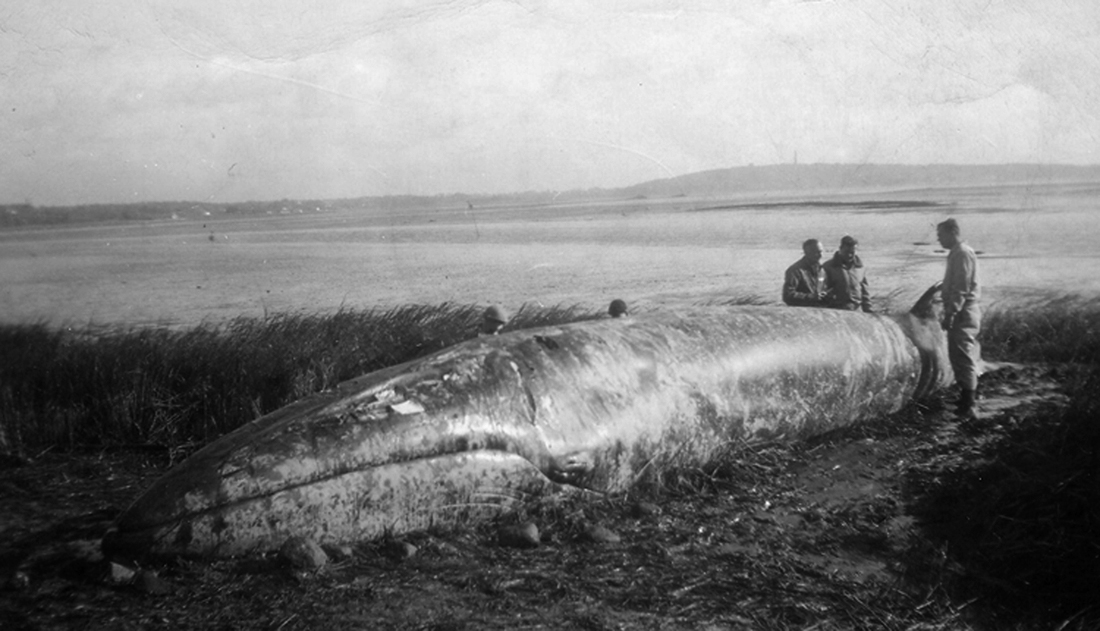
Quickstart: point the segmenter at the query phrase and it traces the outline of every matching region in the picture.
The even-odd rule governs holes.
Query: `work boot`
[[[972,420],[977,417],[974,411],[975,397],[975,391],[968,389],[962,389],[956,407],[956,415],[959,419]]]

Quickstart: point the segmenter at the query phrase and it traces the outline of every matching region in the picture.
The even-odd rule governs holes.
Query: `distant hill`
[[[625,197],[719,196],[749,193],[783,192],[787,193],[855,189],[890,189],[894,190],[1020,184],[1079,182],[1100,182],[1100,165],[1079,166],[1065,165],[1018,164],[996,165],[885,165],[813,164],[787,165],[746,166],[698,172],[670,178],[648,181],[618,190]]]
[[[233,203],[176,202],[144,202],[129,204],[104,204],[58,207],[38,207],[28,204],[0,205],[0,228],[28,225],[66,225],[108,221],[189,220],[214,221],[236,217],[297,214],[346,210],[364,210],[402,213],[407,210],[466,209],[524,205],[537,206],[623,199],[689,197],[731,197],[739,195],[784,194],[805,194],[844,190],[897,190],[1023,184],[1086,182],[1100,183],[1100,165],[1083,166],[1028,164],[987,165],[912,165],[787,164],[762,166],[745,166],[699,172],[612,189],[596,188],[561,191],[531,191],[509,194],[483,195],[457,193],[431,196],[379,196],[344,199],[256,201]]]

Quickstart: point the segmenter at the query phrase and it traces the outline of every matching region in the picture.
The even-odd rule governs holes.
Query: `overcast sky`
[[[1093,0],[993,0],[940,2],[879,0],[562,2],[477,0],[429,1],[173,0],[5,0],[0,9],[0,203],[29,201],[41,205],[156,200],[236,201],[252,199],[329,198],[392,194],[481,193],[619,186],[707,169],[797,161],[861,163],[1100,163],[1100,3]]]

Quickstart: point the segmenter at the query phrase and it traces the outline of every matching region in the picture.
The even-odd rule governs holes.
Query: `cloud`
[[[148,198],[340,197],[397,193],[485,192],[613,186],[735,164],[801,161],[992,162],[1094,160],[1100,126],[1094,105],[1100,80],[1100,10],[1088,2],[960,2],[947,7],[875,2],[719,2],[567,3],[490,1],[329,3],[322,12],[298,1],[191,2],[165,4],[112,1],[89,5],[72,1],[18,4],[1,19],[0,58],[17,60],[0,67],[0,132],[10,141],[0,148],[2,190],[52,203]]]

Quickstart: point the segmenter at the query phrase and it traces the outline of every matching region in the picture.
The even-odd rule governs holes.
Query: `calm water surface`
[[[940,205],[867,208],[853,205],[807,206],[795,198],[636,200],[606,204],[409,212],[385,215],[354,212],[211,222],[185,221],[0,232],[0,322],[46,321],[55,324],[191,324],[280,311],[324,312],[337,309],[422,303],[578,304],[602,309],[613,297],[623,297],[637,310],[668,308],[753,294],[777,302],[783,270],[800,256],[800,243],[809,236],[823,239],[828,256],[845,233],[857,236],[877,303],[890,295],[907,302],[942,275],[943,255],[935,241],[934,223],[952,215],[961,222],[966,240],[979,252],[986,303],[1049,291],[1100,294],[1100,186],[1083,185],[845,193],[812,198],[832,203],[912,200]]]

